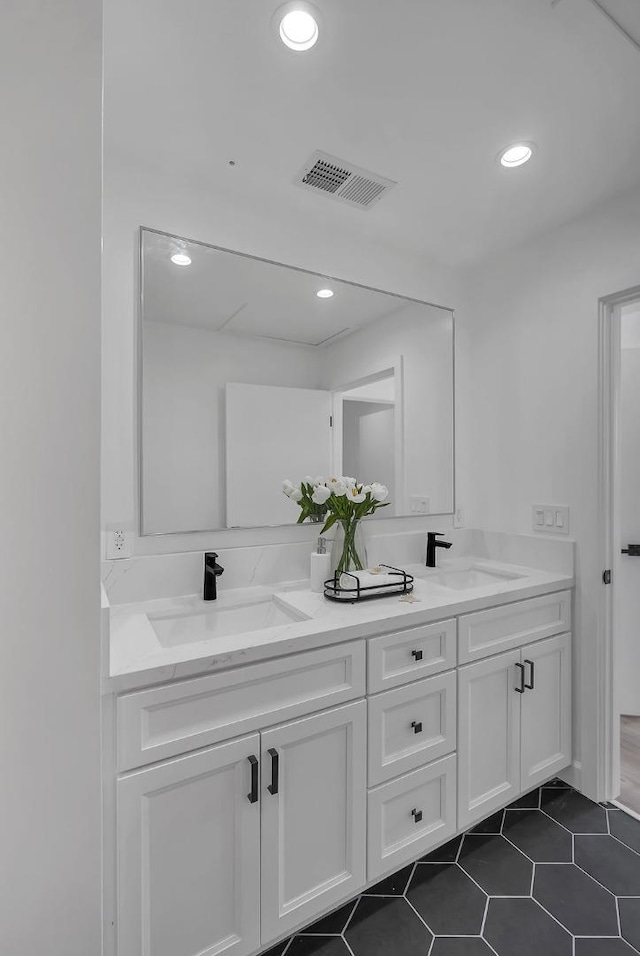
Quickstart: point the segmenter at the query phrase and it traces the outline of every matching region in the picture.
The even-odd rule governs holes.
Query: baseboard
[[[580,761],[574,761],[571,765],[557,775],[562,780],[580,792],[582,787],[582,767]]]

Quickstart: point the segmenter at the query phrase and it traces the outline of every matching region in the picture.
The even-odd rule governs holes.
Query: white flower
[[[325,477],[323,476],[319,476],[314,479],[313,484],[315,488],[319,485],[326,485],[327,481]]]
[[[314,480],[312,476],[307,475],[303,478],[302,483],[304,484],[313,486],[314,482]]]
[[[331,494],[331,490],[324,485],[318,485],[315,489],[312,495],[312,501],[318,505],[322,505],[326,503]]]
[[[285,479],[282,484],[282,490],[285,495],[290,496],[291,491],[293,490],[295,486],[293,484],[289,479]]]
[[[375,481],[371,486],[371,494],[374,500],[381,502],[385,501],[389,494],[388,488],[384,485]]]
[[[355,503],[360,503],[364,501],[366,496],[365,494],[358,490],[357,486],[353,486],[355,487],[349,488],[348,494],[349,500]]]
[[[343,497],[347,492],[347,487],[342,481],[338,480],[334,480],[330,487],[331,493],[337,497]]]
[[[301,489],[297,487],[293,487],[289,493],[289,498],[295,502],[299,502],[303,496]]]
[[[348,490],[356,486],[356,479],[348,476],[343,476],[340,480],[344,483]]]
[[[372,491],[372,486],[370,485],[364,485],[361,490],[363,494],[370,494]]]

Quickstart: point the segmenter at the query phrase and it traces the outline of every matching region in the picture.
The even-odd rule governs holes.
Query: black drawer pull
[[[530,669],[530,681],[524,684],[525,688],[532,690],[534,689],[534,684],[535,666],[534,662],[528,659],[525,659],[524,664],[529,665]]]
[[[275,748],[269,748],[268,753],[272,761],[272,782],[267,788],[270,794],[275,795],[279,793],[279,754]]]
[[[418,823],[422,821],[423,814],[421,810],[418,810],[414,808],[411,812],[412,815],[415,823]]]
[[[411,654],[414,658],[415,662],[421,661],[423,658],[423,651],[421,650],[413,650],[412,649]]]
[[[248,757],[251,767],[251,786],[250,793],[247,795],[250,803],[256,803],[259,798],[258,784],[259,770],[259,765],[258,760],[253,754]]]
[[[520,662],[516,662],[516,667],[520,669],[520,686],[515,688],[516,692],[523,694],[525,691],[525,669],[524,665]]]
[[[422,722],[418,721],[412,721],[411,724],[412,729],[413,727],[414,734],[418,734],[422,732]]]

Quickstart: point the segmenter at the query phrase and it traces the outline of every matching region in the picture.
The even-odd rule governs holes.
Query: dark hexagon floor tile
[[[580,835],[575,837],[574,850],[574,862],[617,896],[640,896],[640,856],[609,835]]]
[[[522,853],[501,836],[492,835],[468,834],[464,838],[458,862],[465,872],[475,880],[489,896],[526,896],[530,894],[533,871],[533,865]]]
[[[570,785],[558,778],[555,778],[543,784],[543,788],[548,789],[572,789]]]
[[[294,937],[287,951],[287,956],[350,956],[348,948],[341,936],[305,936],[299,935]]]
[[[576,866],[569,864],[543,864],[536,867],[533,893],[533,897],[573,935],[590,936],[616,936],[618,932],[618,922],[615,898]]]
[[[609,826],[611,834],[631,848],[640,853],[640,821],[621,810],[617,809],[613,809],[608,812]]]
[[[640,899],[619,899],[618,903],[620,916],[621,934],[631,945],[637,949],[640,947]]]
[[[281,956],[288,944],[289,940],[290,939],[286,939],[264,953],[260,954],[260,956]]]
[[[538,810],[516,809],[508,809],[505,814],[505,819],[502,833],[535,863],[572,863],[572,837],[569,832],[553,820]]]
[[[569,789],[557,788],[559,789],[543,789],[541,799],[541,809],[562,825],[574,833],[608,833],[606,811],[601,807],[576,791]]]
[[[436,935],[473,936],[480,934],[486,903],[486,896],[457,864],[440,864],[422,863],[417,866],[406,894],[414,907]]]
[[[575,942],[575,956],[636,956],[635,951],[623,940],[619,938],[615,939],[609,938],[578,938]]]
[[[359,901],[351,921],[345,932],[345,937],[355,956],[389,956],[390,952],[397,956],[425,956],[433,939],[432,935],[404,898],[362,897]]]
[[[419,862],[444,863],[452,863],[456,861],[463,837],[464,836],[460,835],[423,857]]]
[[[536,787],[536,789],[520,797],[509,805],[508,809],[538,809],[540,802],[540,789]]]
[[[339,935],[341,934],[354,908],[355,900],[353,900],[344,906],[322,918],[303,930],[301,934]]]
[[[430,956],[493,956],[492,951],[486,942],[481,937],[436,937]]]
[[[490,899],[483,935],[499,956],[566,956],[573,956],[573,941],[570,935],[532,899]]]
[[[501,831],[504,811],[500,810],[487,818],[472,828],[469,832],[475,834],[499,834]]]
[[[386,878],[365,891],[365,895],[376,896],[401,896],[403,895],[413,868],[413,863],[387,878]]]

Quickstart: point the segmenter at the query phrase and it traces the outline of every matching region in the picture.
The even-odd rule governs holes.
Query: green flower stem
[[[344,540],[342,554],[336,570],[338,574],[347,571],[355,570],[359,571],[364,569],[357,551],[355,538],[359,523],[359,519],[353,518],[340,521],[344,531]]]

